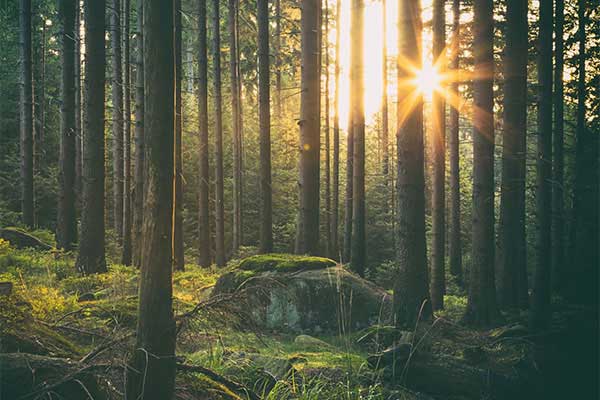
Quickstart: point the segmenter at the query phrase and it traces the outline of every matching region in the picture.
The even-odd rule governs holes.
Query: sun
[[[434,66],[430,63],[424,62],[422,68],[416,72],[415,80],[415,84],[420,92],[425,96],[430,98],[434,91],[439,91],[441,88],[441,83],[442,79],[441,75]]]

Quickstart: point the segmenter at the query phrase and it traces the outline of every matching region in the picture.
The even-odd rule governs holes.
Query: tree
[[[336,0],[336,33],[334,83],[335,83],[334,96],[333,136],[333,152],[332,201],[331,238],[332,245],[331,252],[331,256],[335,259],[339,259],[339,239],[338,234],[339,222],[339,175],[340,153],[339,103],[340,66],[340,26],[341,0]]]
[[[422,28],[420,3],[410,0],[401,0],[399,4],[398,19],[398,101],[397,162],[397,221],[396,225],[397,245],[396,261],[398,269],[394,283],[394,312],[397,326],[414,327],[415,321],[431,317],[431,307],[429,296],[425,230],[425,222],[423,120],[423,99],[414,82],[414,73],[411,68],[421,69],[420,39]]]
[[[182,149],[182,93],[181,89],[182,81],[182,31],[181,0],[174,0],[173,4],[174,8],[174,24],[175,46],[174,50],[175,76],[175,184],[174,217],[173,221],[174,227],[173,241],[174,257],[174,268],[183,272],[185,263],[184,256],[183,215],[183,172]]]
[[[449,117],[450,175],[451,216],[449,246],[449,266],[451,274],[455,276],[459,284],[463,284],[462,259],[461,228],[460,197],[460,176],[459,135],[460,127],[459,104],[454,103],[450,108]],[[460,49],[460,0],[453,0],[452,5],[453,17],[451,51],[450,68],[453,72],[455,77],[450,84],[450,90],[453,96],[458,98],[459,92],[458,76],[460,69],[459,53]]]
[[[388,185],[389,163],[389,128],[388,105],[388,63],[387,40],[387,0],[382,0],[382,35],[383,39],[382,52],[382,128],[381,142],[382,152],[382,172],[384,176],[384,181],[386,186]]]
[[[271,164],[270,110],[269,42],[268,0],[257,0],[258,41],[259,85],[259,112],[260,134],[260,193],[261,199],[260,218],[261,222],[260,229],[260,253],[270,253],[273,248],[272,221]]]
[[[296,233],[295,251],[299,254],[317,254],[319,250],[319,202],[320,192],[319,188],[320,168],[320,134],[319,130],[320,120],[320,103],[319,42],[318,34],[320,2],[316,0],[305,0],[302,5],[301,25],[302,59],[301,82],[301,105],[299,125],[300,129],[299,193],[299,212]]]
[[[474,70],[478,72],[478,79],[474,80],[473,113],[473,182],[472,235],[472,263],[470,271],[468,303],[464,322],[482,326],[490,325],[498,316],[496,301],[494,274],[494,133],[493,106],[493,0],[474,0],[473,37]]]
[[[135,158],[133,208],[133,260],[134,266],[141,266],[142,232],[144,196],[145,162],[144,118],[144,62],[143,39],[143,0],[137,0],[136,11],[137,12],[136,53],[135,104]]]
[[[199,258],[198,262],[201,267],[206,267],[210,266],[210,236],[209,213],[209,161],[208,148],[209,144],[208,139],[208,89],[207,26],[206,0],[199,0],[198,25],[198,117],[200,142],[199,155],[199,215],[198,223]]]
[[[282,106],[281,85],[282,80],[281,65],[282,48],[281,43],[281,0],[275,0],[275,47],[276,55],[275,62],[276,102],[275,107],[277,120],[279,124],[281,121]]]
[[[82,139],[83,135],[82,122],[82,90],[81,81],[82,77],[81,62],[81,39],[80,35],[81,23],[81,11],[80,2],[76,0],[75,5],[76,9],[75,20],[75,73],[75,158],[75,190],[77,206],[79,207],[81,202],[82,178]]]
[[[106,62],[104,37],[105,33],[105,1],[95,0],[88,0],[85,4],[85,47],[86,51],[85,64],[85,97],[84,102],[85,108],[83,168],[83,189],[81,210],[81,235],[79,245],[79,252],[76,264],[77,269],[84,274],[106,272],[104,224],[104,185],[105,181],[104,166],[105,147],[104,138],[104,109],[105,91],[104,87]]]
[[[242,186],[241,143],[241,101],[239,67],[238,68],[239,60],[238,48],[239,44],[237,20],[237,10],[239,6],[239,0],[229,0],[228,5],[228,23],[230,47],[230,56],[229,62],[230,66],[230,76],[232,111],[233,174],[233,220],[232,225],[233,237],[232,246],[235,253],[242,244],[242,233],[243,229],[242,220],[242,201],[241,190]]]
[[[217,266],[225,266],[224,233],[224,183],[223,160],[223,138],[222,115],[221,72],[221,62],[220,33],[219,0],[213,0],[213,17],[212,21],[213,43],[213,80],[214,92],[215,142],[215,177],[216,181],[215,196],[215,222],[216,226],[215,245],[215,259]]]
[[[324,129],[325,147],[325,231],[326,236],[325,245],[326,246],[325,253],[328,257],[334,257],[331,252],[333,246],[332,242],[331,225],[331,155],[330,132],[330,107],[329,84],[330,80],[329,67],[329,41],[328,37],[329,31],[329,10],[328,1],[324,1],[324,15],[325,21],[324,25],[325,33],[321,35],[324,39],[324,46],[322,50],[325,54],[324,62],[325,74],[325,125]]]
[[[176,335],[172,304],[172,233],[174,177],[174,100],[175,85],[173,11],[173,1],[157,0],[144,0],[144,48],[153,50],[144,52],[145,81],[144,90],[146,97],[144,113],[152,118],[145,118],[145,134],[147,153],[147,170],[146,193],[144,200],[143,245],[139,295],[136,343],[127,373],[126,397],[133,399],[171,399],[173,394],[175,381],[175,343]]]
[[[504,53],[504,97],[501,200],[500,221],[500,246],[498,290],[498,301],[503,308],[527,308],[527,281],[521,277],[526,276],[525,241],[525,182],[527,91],[527,62],[528,42],[522,39],[527,35],[528,28],[527,15],[527,0],[507,2],[506,25],[506,43]]]
[[[20,60],[20,152],[21,162],[20,166],[21,188],[21,204],[22,220],[25,225],[32,228],[34,224],[34,210],[33,153],[33,101],[31,41],[31,0],[20,0],[19,5],[19,38]]]
[[[366,262],[365,229],[365,139],[363,58],[364,4],[362,0],[353,0],[352,7],[350,33],[352,41],[350,63],[350,103],[352,118],[352,124],[348,130],[352,130],[354,142],[353,151],[353,190],[352,203],[353,210],[352,215],[353,219],[351,247],[351,264],[354,271],[363,277]]]
[[[123,56],[124,110],[123,118],[124,126],[124,186],[123,209],[123,242],[122,265],[131,265],[132,259],[132,213],[131,184],[131,111],[130,74],[131,76],[130,61],[130,0],[123,0]]]
[[[123,164],[123,98],[122,65],[121,40],[121,17],[120,0],[112,0],[110,12],[110,16],[111,36],[110,34],[112,52],[111,59],[112,78],[111,83],[112,107],[113,159],[113,195],[114,227],[120,241],[123,235]]]
[[[553,288],[560,289],[561,278],[564,278],[564,231],[563,227],[564,221],[564,106],[564,85],[563,81],[564,65],[564,0],[556,0],[555,9],[555,21],[554,25],[555,43],[554,100],[553,158],[552,216],[552,257],[552,274]]]
[[[445,102],[441,91],[433,91],[432,120],[433,179],[432,202],[432,256],[431,279],[431,302],[434,310],[444,309],[445,282],[445,231],[446,227],[445,214],[445,126]],[[443,72],[445,59],[445,5],[444,0],[434,0],[433,5],[433,59],[439,71]]]
[[[61,94],[60,131],[61,140],[60,145],[60,157],[59,178],[60,188],[57,215],[57,247],[68,251],[72,249],[77,237],[77,225],[75,207],[75,137],[76,133],[75,124],[75,47],[76,43],[75,34],[75,13],[76,9],[74,0],[60,0],[59,5],[59,16],[61,28],[60,40],[61,44],[61,65],[62,65],[60,90]]]

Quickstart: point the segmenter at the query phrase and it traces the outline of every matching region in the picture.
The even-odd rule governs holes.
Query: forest
[[[589,0],[0,0],[0,400],[194,400],[475,400],[600,399],[599,361],[600,205],[600,2]]]

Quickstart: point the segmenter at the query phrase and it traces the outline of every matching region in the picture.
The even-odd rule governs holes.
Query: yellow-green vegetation
[[[269,271],[292,272],[300,270],[309,270],[325,268],[336,265],[335,261],[328,258],[309,256],[286,254],[265,254],[248,257],[240,263],[238,269],[259,272]]]

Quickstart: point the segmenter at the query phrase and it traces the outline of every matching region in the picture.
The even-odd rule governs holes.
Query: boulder
[[[217,282],[212,295],[216,296],[242,290],[248,303],[247,308],[254,323],[260,327],[276,330],[317,334],[325,332],[330,333],[348,332],[363,329],[373,324],[390,322],[391,316],[391,295],[381,288],[348,271],[331,260],[323,258],[276,254],[250,257],[242,261],[239,265],[223,275]]]
[[[2,228],[0,231],[0,238],[6,240],[14,247],[19,249],[28,248],[34,248],[39,250],[43,250],[47,251],[52,249],[52,246],[43,242],[37,238],[22,230],[17,228]]]
[[[315,349],[319,350],[323,349],[327,350],[333,348],[330,344],[322,340],[309,335],[302,334],[297,336],[294,340],[295,344],[303,347],[304,348]]]

